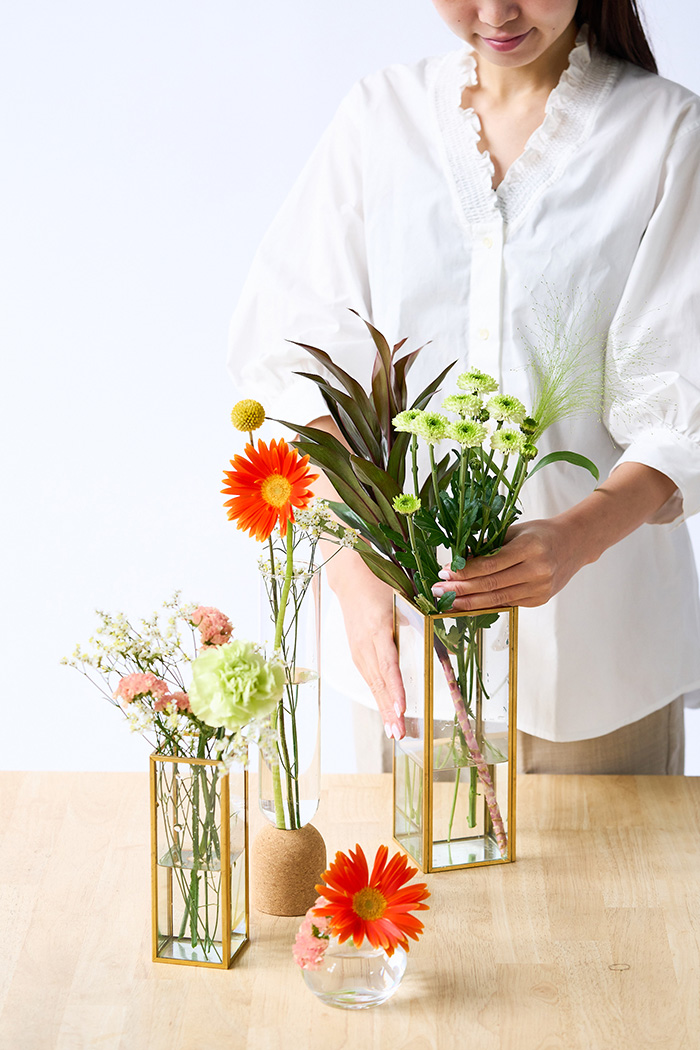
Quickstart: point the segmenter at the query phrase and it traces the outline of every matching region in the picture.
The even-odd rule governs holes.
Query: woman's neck
[[[517,67],[500,66],[476,53],[478,84],[479,91],[491,98],[492,102],[499,104],[505,104],[525,95],[536,95],[549,94],[558,83],[562,73],[567,68],[570,52],[576,42],[577,28],[573,21],[567,31],[560,36],[551,47],[531,63]]]

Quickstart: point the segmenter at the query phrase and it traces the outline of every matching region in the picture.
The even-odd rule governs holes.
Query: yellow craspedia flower
[[[262,405],[258,401],[251,399],[243,399],[235,404],[231,412],[231,421],[234,427],[240,431],[252,431],[258,429],[265,422],[265,411]]]

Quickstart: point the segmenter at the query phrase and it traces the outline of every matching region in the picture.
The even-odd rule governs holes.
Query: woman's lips
[[[482,38],[494,51],[505,52],[511,51],[518,47],[525,39],[529,35],[530,29],[526,32],[519,35],[506,38],[488,38],[484,36]]]

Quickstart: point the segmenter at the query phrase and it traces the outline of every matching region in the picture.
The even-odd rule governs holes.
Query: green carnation
[[[402,494],[394,498],[393,503],[394,510],[398,513],[406,515],[412,515],[420,509],[421,505],[420,499],[413,495],[409,494]]]
[[[236,640],[229,643],[208,649],[201,653],[192,664],[193,677],[189,692],[190,707],[193,714],[204,723],[213,727],[224,727],[229,730],[238,730],[253,720],[264,716],[272,711],[282,696],[285,680],[285,672],[282,664],[273,660],[267,661],[254,643]]]
[[[496,391],[498,387],[496,380],[491,376],[477,369],[472,369],[459,375],[456,381],[458,387],[463,390],[473,393],[490,393]]]

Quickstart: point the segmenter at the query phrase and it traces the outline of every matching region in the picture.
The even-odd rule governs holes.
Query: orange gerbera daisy
[[[288,520],[294,522],[294,507],[301,509],[306,507],[314,494],[306,487],[318,478],[319,474],[311,474],[308,468],[309,455],[302,457],[282,439],[277,444],[273,438],[269,446],[259,439],[257,451],[250,443],[246,445],[244,456],[236,455],[231,463],[234,470],[225,472],[223,493],[233,497],[225,503],[229,520],[237,520],[238,529],[248,530],[250,535],[261,541],[267,540],[278,522],[282,535],[286,530]]]
[[[356,844],[356,852],[350,851],[348,856],[340,851],[322,877],[323,885],[316,886],[316,890],[325,897],[327,904],[314,909],[315,913],[330,920],[331,931],[341,944],[351,937],[358,948],[365,937],[374,948],[382,947],[391,956],[398,944],[407,951],[409,947],[407,936],[416,940],[423,929],[423,923],[410,913],[415,910],[426,910],[429,906],[423,901],[430,895],[424,882],[409,886],[405,885],[419,870],[409,866],[405,857],[397,853],[387,864],[388,850],[384,845],[378,849],[370,876],[366,858],[360,846]]]

